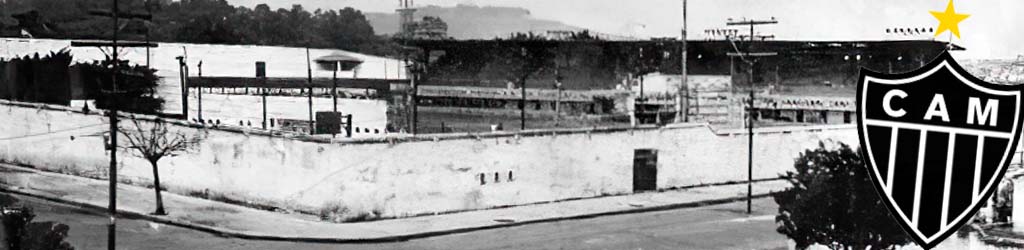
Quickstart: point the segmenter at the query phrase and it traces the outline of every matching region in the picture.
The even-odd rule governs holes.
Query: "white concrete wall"
[[[740,130],[715,132],[703,125],[681,125],[674,128],[536,136],[503,136],[455,139],[397,139],[396,143],[379,142],[329,143],[175,126],[176,130],[204,134],[206,138],[194,152],[161,161],[162,180],[172,192],[184,193],[194,190],[205,190],[235,198],[313,211],[327,204],[339,204],[353,211],[379,211],[385,216],[399,216],[430,212],[461,210],[631,192],[633,149],[658,148],[658,188],[742,180],[747,178],[747,136]],[[61,107],[32,108],[0,103],[0,160],[31,165],[49,170],[104,178],[109,156],[104,153],[100,137],[80,137],[106,130],[105,117],[55,110]],[[857,145],[856,133],[852,126],[766,129],[755,137],[754,178],[769,178],[791,169],[793,158],[805,149],[817,146],[819,140],[831,139]],[[142,183],[149,182],[151,173],[145,162],[122,153],[121,178]],[[479,185],[479,173],[488,173],[487,185]],[[493,172],[501,172],[501,182],[493,183]],[[507,181],[507,171],[514,171],[514,182]]]

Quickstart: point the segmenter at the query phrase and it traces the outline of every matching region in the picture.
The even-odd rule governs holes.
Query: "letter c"
[[[883,109],[890,117],[897,118],[904,116],[907,112],[901,108],[897,110],[894,110],[891,104],[892,100],[894,96],[898,97],[901,99],[907,98],[908,94],[902,90],[896,89],[892,89],[885,94],[883,98]]]

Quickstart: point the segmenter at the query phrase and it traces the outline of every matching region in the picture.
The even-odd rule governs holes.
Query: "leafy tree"
[[[130,151],[136,156],[146,160],[150,163],[153,171],[154,181],[154,188],[156,200],[156,211],[152,214],[159,215],[166,215],[162,200],[159,174],[158,161],[165,157],[173,157],[179,153],[184,152],[192,148],[200,142],[201,138],[196,135],[188,135],[183,132],[177,131],[170,131],[166,123],[159,119],[155,120],[150,124],[144,125],[135,119],[132,119],[133,128],[123,128],[119,130],[127,143],[123,144],[122,148]]]
[[[21,241],[23,250],[72,250],[75,248],[70,245],[71,244],[63,240],[69,235],[70,227],[64,224],[49,221],[44,222],[33,222],[28,224],[25,229],[28,233],[22,237]]]
[[[554,55],[551,47],[543,43],[526,41],[511,47],[503,65],[511,67],[511,70],[507,71],[507,79],[514,81],[521,91],[520,111],[522,116],[520,129],[526,129],[526,124],[525,113],[527,109],[527,81],[532,75],[537,74],[541,71],[549,68],[553,62]],[[536,88],[541,88],[544,86],[533,86]]]
[[[334,10],[315,10],[311,12],[299,5],[274,10],[264,3],[253,8],[234,6],[224,0],[187,0],[173,1],[121,0],[120,10],[130,12],[151,12],[153,16],[151,23],[144,25],[146,29],[136,29],[120,33],[121,39],[142,40],[148,28],[152,41],[222,44],[250,44],[342,49],[377,55],[399,55],[399,47],[389,39],[377,35],[363,13],[353,8]],[[0,11],[4,18],[0,18],[0,27],[7,25],[24,28],[37,37],[42,38],[83,39],[107,39],[111,36],[110,19],[88,15],[88,9],[110,9],[108,1],[82,0],[0,0]],[[20,19],[5,18],[19,13]]]
[[[155,95],[158,84],[158,78],[155,70],[141,65],[130,66],[127,61],[120,61],[117,87],[115,92],[111,77],[114,66],[109,59],[91,64],[77,64],[82,70],[87,93],[95,100],[96,107],[102,109],[108,109],[111,105],[116,104],[119,110],[133,113],[150,114],[158,114],[162,110],[164,101]]]
[[[71,250],[75,249],[65,240],[70,229],[67,225],[53,222],[31,222],[36,216],[30,207],[17,207],[18,199],[5,194],[0,194],[0,222],[2,222],[4,237],[7,245],[2,247],[3,249],[20,250]]]
[[[516,33],[511,35],[508,42],[499,42],[491,43],[491,51],[489,63],[484,70],[484,74],[499,75],[503,75],[507,81],[515,83],[520,88],[524,86],[530,77],[552,67],[554,64],[556,44],[552,43],[548,43],[545,37],[532,33]]]
[[[62,105],[68,105],[71,98],[70,88],[68,84],[69,75],[69,66],[71,62],[71,53],[67,50],[53,51],[48,55],[40,57],[40,54],[0,61],[0,66],[5,66],[9,69],[5,74],[6,81],[0,81],[0,98],[22,101],[48,103]]]
[[[531,76],[549,68],[552,63],[553,55],[550,48],[543,44],[535,43],[525,43],[518,46],[513,46],[509,47],[510,51],[505,56],[504,65],[511,68],[506,73],[507,79],[516,83],[521,88],[525,85],[527,81]]]
[[[336,11],[332,10],[316,12],[316,23],[315,30],[320,33],[325,46],[355,51],[378,50],[382,48],[371,48],[374,46],[386,46],[385,43],[378,42],[379,38],[375,37],[372,27],[362,12],[347,6],[346,8]]]
[[[80,73],[71,70],[72,56],[69,50],[63,49],[42,57],[38,54],[8,60],[0,60],[0,67],[7,66],[11,69],[6,74],[7,82],[0,81],[0,98],[22,101],[68,105],[72,97],[70,82],[73,73]],[[141,66],[129,66],[127,61],[121,61],[117,92],[115,92],[119,109],[134,113],[157,114],[161,111],[164,101],[154,95],[159,82],[154,69]],[[111,106],[112,74],[112,64],[109,59],[102,62],[88,63],[78,63],[73,66],[79,68],[86,95],[95,100],[97,107],[106,109]]]
[[[835,249],[885,249],[909,243],[910,240],[891,215],[869,179],[867,168],[861,156],[847,145],[840,143],[832,147],[822,142],[817,148],[807,150],[798,157],[794,165],[795,171],[787,172],[784,176],[793,186],[772,196],[779,205],[779,213],[776,218],[778,226],[777,231],[795,241],[798,249],[805,249],[814,244],[818,244]]]

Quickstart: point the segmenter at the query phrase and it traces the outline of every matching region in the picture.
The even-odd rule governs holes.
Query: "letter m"
[[[996,126],[999,103],[997,99],[987,99],[986,104],[982,107],[980,99],[975,97],[969,98],[967,124],[975,124],[982,125],[988,123],[989,126]]]

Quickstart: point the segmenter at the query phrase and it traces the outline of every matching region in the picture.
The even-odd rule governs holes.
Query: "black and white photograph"
[[[989,250],[1024,249],[1024,192],[1013,188],[1024,181],[1024,17],[1024,0],[634,0],[0,0],[0,250],[147,249],[221,250],[276,249],[537,249],[854,250],[896,249]]]

